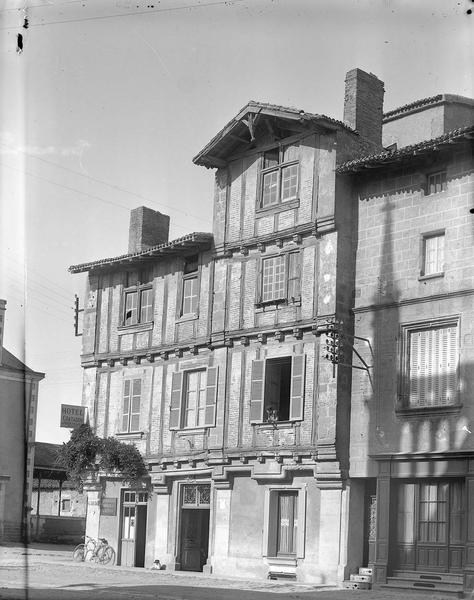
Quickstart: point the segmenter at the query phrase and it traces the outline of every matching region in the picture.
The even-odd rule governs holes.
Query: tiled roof
[[[36,375],[44,377],[43,373],[36,372],[28,367],[21,361],[11,353],[7,349],[3,347],[2,350],[2,356],[0,366],[6,369],[11,370],[19,371],[28,375]]]
[[[384,120],[399,114],[424,106],[428,105],[433,104],[442,100],[443,96],[442,93],[434,96],[422,99],[403,105],[385,113],[383,116]]]
[[[209,167],[214,167],[219,166],[218,161],[218,156],[211,154],[211,151],[215,149],[220,142],[222,151],[222,142],[228,134],[234,131],[236,127],[242,126],[242,121],[247,114],[274,116],[284,119],[298,120],[309,123],[312,122],[327,126],[333,129],[342,128],[355,134],[358,134],[355,130],[343,122],[321,114],[310,113],[300,109],[263,102],[258,102],[251,100],[238,112],[237,115],[224,126],[193,159],[193,163]]]
[[[72,273],[76,273],[88,271],[99,268],[103,268],[115,265],[140,262],[141,259],[151,257],[157,257],[161,255],[179,254],[184,250],[189,250],[190,248],[203,249],[208,247],[212,244],[213,237],[212,233],[194,232],[169,242],[155,246],[141,252],[121,255],[116,257],[106,258],[87,263],[70,266],[68,270]]]
[[[407,157],[422,154],[436,149],[441,146],[451,144],[457,141],[461,141],[464,139],[473,139],[474,133],[474,125],[456,129],[436,138],[420,142],[416,144],[404,147],[398,150],[388,151],[382,153],[369,155],[361,158],[343,163],[335,170],[340,173],[349,172],[355,172],[371,167],[397,162]]]
[[[39,467],[43,468],[52,469],[50,468],[66,470],[58,465],[58,453],[62,446],[59,444],[40,442],[35,442],[35,451],[34,464],[35,468]]]

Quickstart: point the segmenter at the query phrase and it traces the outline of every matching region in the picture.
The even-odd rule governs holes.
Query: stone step
[[[360,567],[359,570],[359,575],[368,575],[372,576],[373,574],[373,569],[368,567]]]
[[[350,577],[350,581],[363,582],[371,583],[372,581],[372,577],[371,575],[351,574]]]
[[[430,594],[430,598],[439,595],[443,598],[447,597],[458,598],[464,598],[464,594],[462,590],[452,589],[447,589],[443,586],[439,585],[434,588],[425,588],[405,586],[398,585],[397,583],[389,583],[385,584],[382,584],[381,587],[388,590],[396,590],[400,591],[409,589],[411,594],[416,592],[422,594],[426,595],[428,593]]]
[[[403,571],[397,570],[393,572],[393,576],[399,578],[417,579],[425,581],[438,581],[458,583],[458,584],[463,585],[463,574],[449,573],[426,572],[412,571]]]
[[[349,580],[345,580],[343,583],[343,589],[358,590],[368,590],[371,588],[371,584],[367,582]]]

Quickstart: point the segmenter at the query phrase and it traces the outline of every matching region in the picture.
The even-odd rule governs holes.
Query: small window
[[[431,195],[447,190],[447,182],[446,171],[440,171],[435,173],[429,174],[427,177],[427,195]]]
[[[423,261],[421,273],[422,276],[426,276],[438,274],[442,274],[444,271],[444,259],[445,237],[444,231],[423,235]]]
[[[277,533],[276,556],[287,556],[296,555],[297,551],[298,509],[298,491],[279,491],[277,502]]]
[[[261,174],[261,194],[260,207],[264,208],[297,198],[298,190],[298,182],[299,166],[297,158],[298,146],[289,146],[287,147],[275,148],[264,153],[263,158],[263,168]]]
[[[198,309],[198,298],[199,300],[198,292],[198,257],[196,256],[186,258],[183,271],[182,297],[181,310],[181,316],[192,315],[197,315]]]
[[[150,281],[150,275],[144,270],[139,272],[128,272],[126,275],[126,288],[124,291],[124,312],[123,325],[135,325],[141,323],[148,323],[152,321],[153,317],[153,290]]]
[[[289,356],[253,361],[252,366],[250,413],[250,422],[256,423],[303,420],[305,361],[305,355]]]
[[[299,302],[301,298],[300,287],[300,256],[299,252],[292,252],[262,259],[261,266],[261,277],[259,298],[257,304],[273,303],[283,301],[294,302]]]
[[[404,334],[404,354],[405,370],[404,389],[405,408],[425,408],[457,405],[458,369],[458,327],[457,322],[447,322],[438,325],[434,324],[423,327],[406,328]]]
[[[272,564],[272,557],[276,559],[293,558],[303,558],[305,550],[304,546],[305,536],[303,535],[306,517],[306,494],[305,489],[297,489],[287,486],[280,488],[270,488],[265,495],[265,501],[263,531],[263,553],[269,560],[269,564]],[[273,566],[278,569],[278,560]]]
[[[205,369],[199,369],[187,371],[177,371],[172,374],[172,383],[170,406],[170,429],[177,429],[203,427],[211,427],[215,425],[217,395],[218,367],[209,367]]]
[[[124,380],[123,397],[122,415],[121,432],[134,432],[139,431],[140,423],[141,388],[141,380],[139,379]]]
[[[71,510],[71,500],[68,498],[63,498],[61,501],[61,512],[70,512]]]

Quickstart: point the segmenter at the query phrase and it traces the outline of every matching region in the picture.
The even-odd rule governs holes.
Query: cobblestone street
[[[37,544],[26,551],[19,546],[0,546],[0,599],[5,600],[9,599],[42,600],[79,600],[94,599],[109,600],[120,598],[131,600],[208,600],[269,600],[273,599],[310,600],[351,600],[355,599],[378,600],[431,600],[432,594],[409,594],[390,591],[372,591],[368,592],[340,590],[327,587],[275,581],[250,581],[232,578],[224,579],[205,576],[201,574],[157,571],[112,566],[108,567],[72,562],[70,547]],[[444,598],[438,595],[437,600]]]

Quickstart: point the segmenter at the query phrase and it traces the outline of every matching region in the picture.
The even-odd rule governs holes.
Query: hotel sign
[[[78,427],[85,422],[85,413],[86,407],[73,405],[61,404],[61,414],[60,427],[69,428],[73,429]]]

